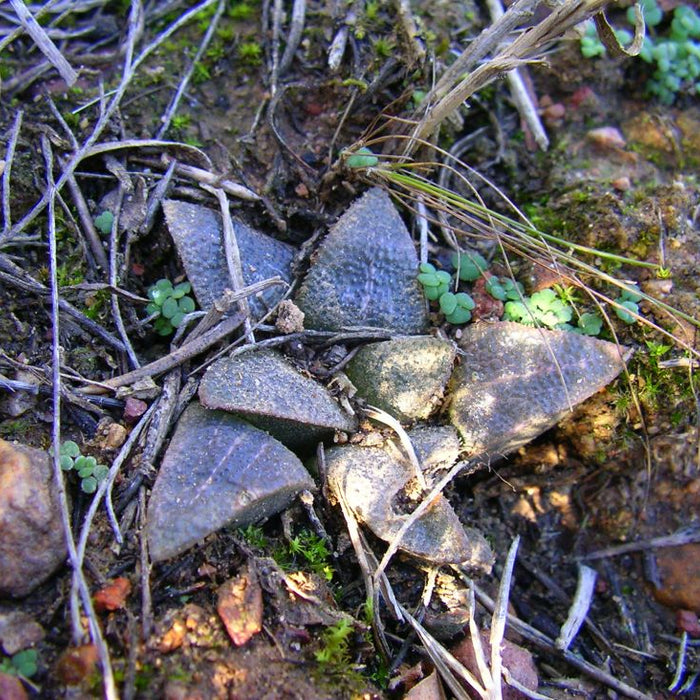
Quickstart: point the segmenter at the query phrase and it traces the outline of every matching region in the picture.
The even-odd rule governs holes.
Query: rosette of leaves
[[[169,279],[161,279],[148,289],[148,296],[151,301],[145,309],[149,315],[158,314],[158,318],[155,319],[154,328],[159,335],[166,336],[171,334],[182,322],[185,315],[195,310],[195,301],[187,295],[191,290],[190,282],[183,282],[174,286]]]
[[[472,317],[471,311],[475,308],[475,303],[469,294],[462,292],[456,293],[446,292],[440,297],[439,301],[440,309],[445,315],[446,320],[450,323],[457,325],[467,323]]]
[[[635,315],[639,313],[638,303],[642,297],[636,286],[632,286],[624,288],[618,300],[620,306],[615,308],[616,315],[624,322],[630,324],[635,323],[636,319]]]
[[[422,286],[427,299],[431,301],[437,301],[444,294],[449,291],[451,279],[451,275],[443,270],[437,270],[431,263],[422,263],[419,267],[420,271],[417,279]]]
[[[91,456],[83,456],[78,445],[73,441],[68,440],[62,443],[59,452],[59,458],[61,469],[67,472],[72,471],[76,473],[80,480],[80,485],[81,489],[84,493],[91,494],[97,490],[98,486],[106,477],[109,471],[108,467],[102,464],[98,464],[96,459]]]

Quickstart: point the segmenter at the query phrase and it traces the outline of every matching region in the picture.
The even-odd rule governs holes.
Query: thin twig
[[[102,382],[99,386],[114,389],[123,386],[127,386],[137,381],[163,373],[181,364],[204,351],[227,336],[239,327],[244,320],[241,313],[224,320],[216,327],[192,341],[174,350],[169,354],[135,370]]]
[[[61,384],[60,370],[61,350],[60,346],[57,262],[55,219],[55,195],[57,191],[52,172],[53,166],[53,158],[50,144],[47,137],[42,135],[42,148],[46,164],[48,219],[49,259],[52,318],[52,361],[53,407],[52,438],[53,448],[52,459],[63,528],[73,573],[73,588],[71,598],[72,603],[76,602],[79,594],[89,626],[92,640],[96,647],[102,668],[104,692],[107,700],[117,700],[117,692],[110,660],[109,650],[106,644],[93,608],[90,592],[82,570],[82,564],[78,555],[70,524],[70,515],[64,479],[60,464],[61,425],[60,420]],[[72,618],[74,622],[73,636],[77,642],[81,633],[80,628],[75,626],[78,611],[76,605],[72,605]]]
[[[98,266],[105,272],[109,270],[109,261],[102,242],[95,227],[93,219],[81,190],[73,174],[67,180],[67,184],[81,221],[82,227],[79,227],[79,232],[87,239],[87,243]]]
[[[223,240],[228,270],[234,292],[238,292],[245,287],[240,252],[226,194],[221,188],[213,189],[203,186],[208,191],[215,195],[219,203],[223,226]],[[242,296],[238,301],[239,308],[244,318],[244,326],[247,342],[254,344],[255,340],[251,325],[251,314],[247,296]]]
[[[27,32],[43,54],[56,69],[70,88],[77,80],[77,73],[68,62],[59,50],[43,28],[29,11],[22,0],[9,0],[18,18]]]
[[[616,678],[609,673],[585,661],[578,656],[568,651],[562,651],[555,648],[553,640],[538,630],[509,613],[507,619],[508,623],[513,630],[521,634],[533,644],[551,654],[558,656],[575,668],[581,671],[593,679],[634,700],[652,700],[650,696],[643,693]],[[488,610],[493,611],[495,605],[493,600],[477,586],[475,586],[475,594],[480,603],[485,606]]]
[[[143,641],[147,641],[150,637],[153,625],[152,601],[150,583],[150,575],[151,567],[148,556],[146,529],[147,518],[146,495],[146,488],[142,486],[139,491],[140,529],[140,549],[141,599],[142,637]]]
[[[549,144],[549,140],[523,79],[522,74],[526,69],[522,67],[508,73],[507,78],[512,98],[521,117],[532,133],[535,140],[541,150],[546,151]],[[495,23],[503,17],[504,11],[500,0],[486,0],[492,22]]]
[[[580,557],[585,560],[593,560],[616,556],[632,552],[648,550],[665,547],[674,547],[690,543],[700,542],[700,527],[693,525],[682,529],[670,535],[652,538],[638,542],[632,542],[595,551]]]
[[[199,46],[195,55],[191,60],[184,71],[176,92],[171,101],[165,113],[161,118],[162,123],[156,134],[156,138],[163,138],[170,126],[172,120],[179,106],[179,104],[186,90],[198,62],[199,62],[214,36],[226,5],[225,0],[218,0],[218,5],[215,13],[210,22],[206,32]]]
[[[287,71],[291,64],[301,39],[304,27],[306,8],[306,0],[294,0],[290,26],[287,38],[287,44],[279,65],[278,76],[282,75]]]
[[[23,110],[17,110],[9,136],[5,153],[4,168],[2,175],[2,199],[3,229],[0,235],[0,241],[4,238],[11,226],[11,210],[10,205],[11,183],[11,172],[17,143],[22,124],[23,114]]]
[[[493,681],[493,700],[499,700],[502,696],[501,689],[502,685],[501,680],[502,659],[501,652],[501,646],[505,633],[509,596],[512,578],[520,537],[516,536],[509,549],[499,587],[496,605],[493,612],[490,637],[491,653],[491,674]]]
[[[562,650],[567,650],[587,617],[593,596],[597,572],[592,568],[579,564],[577,588],[566,620],[560,631],[559,635],[555,641],[555,645]]]

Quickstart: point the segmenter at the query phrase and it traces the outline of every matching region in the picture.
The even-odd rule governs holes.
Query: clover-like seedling
[[[573,313],[573,309],[558,298],[555,292],[550,289],[543,289],[533,294],[530,299],[532,309],[537,320],[550,328],[554,328],[561,324],[566,324],[572,319]]]
[[[523,285],[515,281],[508,277],[500,277],[492,276],[486,281],[485,286],[486,291],[495,299],[501,301],[516,300],[520,300],[524,291]]]
[[[95,226],[102,234],[107,235],[111,233],[112,228],[114,220],[114,216],[112,212],[108,210],[105,210],[94,219]]]
[[[36,649],[26,649],[16,653],[11,658],[7,658],[0,660],[0,673],[18,676],[25,678],[30,678],[38,671],[38,653]]]
[[[596,336],[601,332],[603,323],[602,317],[596,313],[588,312],[580,315],[577,323],[577,327],[572,329],[575,332],[583,335]]]
[[[620,306],[615,306],[615,313],[622,321],[628,324],[633,324],[637,320],[635,315],[639,314],[638,302],[642,300],[642,296],[635,284],[634,286],[625,287],[622,291],[618,300]]]
[[[151,301],[145,309],[149,315],[158,314],[153,327],[159,335],[166,336],[171,334],[182,322],[185,315],[194,311],[195,307],[194,299],[186,295],[192,290],[189,282],[183,282],[175,286],[168,279],[161,279],[148,289],[148,296]]]
[[[438,271],[431,263],[422,263],[419,268],[418,281],[423,287],[426,298],[431,301],[436,301],[444,294],[449,291],[451,279],[450,274],[442,270]]]
[[[550,289],[544,289],[521,301],[508,301],[504,307],[504,320],[516,321],[530,326],[540,324],[552,328],[566,330],[570,328],[568,324],[573,315],[573,309],[558,298],[555,292]]]
[[[451,324],[458,325],[466,323],[470,320],[472,316],[471,311],[475,308],[475,303],[471,296],[463,292],[455,293],[447,292],[440,297],[439,302],[441,310],[445,315],[445,319]]]
[[[479,278],[484,271],[488,268],[488,262],[479,253],[473,252],[453,253],[451,260],[453,265],[458,272],[459,279],[463,281],[474,281]]]
[[[98,464],[96,459],[91,456],[83,456],[78,445],[73,441],[68,440],[62,443],[59,452],[59,460],[60,466],[63,471],[74,471],[80,479],[81,489],[84,493],[90,494],[95,492],[100,484],[106,477],[109,471],[108,467],[102,464]]]

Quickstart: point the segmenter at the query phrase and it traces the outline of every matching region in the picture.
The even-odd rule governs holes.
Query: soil
[[[510,602],[515,614],[554,639],[567,616],[582,563],[595,569],[598,578],[586,625],[571,651],[647,697],[670,697],[681,640],[689,642],[678,688],[698,671],[697,635],[700,600],[682,586],[699,575],[692,567],[698,551],[646,546],[649,540],[697,527],[700,502],[698,414],[693,372],[696,325],[642,303],[640,311],[661,328],[610,321],[620,343],[636,350],[626,375],[585,403],[534,443],[447,487],[446,494],[463,522],[484,532],[498,558],[494,572],[476,582],[494,596],[508,549],[516,534],[521,538]],[[141,540],[144,510],[159,461],[144,463],[146,446],[138,443],[121,468],[112,493],[124,541],[117,544],[106,509],[99,507],[87,543],[85,574],[92,594],[116,595],[114,604],[98,612],[120,695],[126,698],[297,698],[402,697],[429,667],[423,644],[382,609],[391,656],[383,660],[366,612],[362,576],[339,509],[321,497],[315,507],[329,538],[329,555],[296,551],[292,542],[315,528],[301,505],[246,532],[223,530],[176,559],[154,566],[146,577]],[[471,136],[461,158],[505,192],[542,229],[574,243],[660,265],[668,274],[592,256],[603,272],[631,282],[696,321],[698,314],[700,111],[687,94],[667,108],[644,97],[644,67],[617,59],[582,60],[578,41],[568,41],[528,72],[552,144],[547,152],[538,151],[516,113],[504,82],[493,83],[473,101],[461,124],[444,127],[442,146]],[[168,139],[195,145],[212,161],[211,169],[263,196],[258,203],[230,197],[236,216],[299,249],[297,276],[302,279],[316,241],[367,183],[355,173],[333,167],[340,152],[374,129],[388,129],[381,113],[408,116],[413,90],[429,86],[433,63],[417,61],[391,3],[367,3],[357,17],[345,57],[336,73],[328,68],[327,49],[345,16],[331,17],[325,3],[308,2],[306,28],[290,69],[273,85],[273,34],[259,27],[270,5],[228,3],[216,34],[165,133]],[[14,224],[29,212],[46,188],[42,138],[53,147],[55,179],[72,153],[65,126],[81,144],[99,119],[99,96],[116,88],[122,73],[126,3],[111,1],[72,18],[78,27],[101,18],[103,47],[94,35],[65,41],[68,54],[92,56],[71,89],[50,70],[33,79],[12,80],[42,61],[30,38],[20,36],[2,49],[9,68],[0,113],[0,132],[8,145],[18,110],[24,112],[12,168],[9,210]],[[24,598],[0,600],[0,619],[22,612],[21,631],[38,654],[38,668],[23,686],[28,697],[100,697],[102,674],[83,617],[83,636],[71,632],[71,569],[66,565]],[[87,382],[101,382],[128,371],[127,357],[89,329],[62,316],[60,343],[67,394],[61,415],[62,437],[110,465],[135,421],[123,407],[90,405],[75,394]],[[212,19],[210,12],[175,33],[139,67],[99,142],[153,138],[181,77]],[[147,232],[124,232],[120,243],[118,287],[144,300],[122,299],[124,322],[136,353],[143,362],[168,354],[168,342],[143,323],[147,288],[161,277],[181,282],[184,275],[160,212]],[[50,387],[52,325],[48,298],[7,275],[0,277],[0,373]],[[105,272],[97,267],[71,187],[65,186],[56,216],[57,265],[61,296],[112,334],[117,334]],[[141,192],[151,193],[174,150],[146,146],[83,159],[75,178],[91,218],[101,213],[121,181],[135,184],[122,203],[138,220]],[[479,2],[460,15],[452,2],[413,8],[430,55],[438,66],[485,22]],[[47,450],[51,447],[53,409],[50,394],[4,394],[0,406],[0,438]],[[565,658],[537,647],[525,635],[509,634],[510,639],[533,653],[541,692],[553,697],[607,698],[609,689]],[[446,645],[464,638],[468,616],[463,583],[450,571],[440,571],[423,622]],[[232,579],[260,589],[263,603],[256,631],[237,647],[216,610],[221,586]],[[23,270],[26,279],[49,287],[46,214],[40,214],[14,239],[0,243],[0,255]],[[408,607],[417,606],[429,576],[424,566],[398,556],[387,573],[397,596]],[[327,349],[303,340],[287,345],[286,353],[306,367],[333,366]],[[512,270],[528,291],[551,284],[540,266],[511,255]],[[193,180],[176,175],[168,195],[217,205]],[[78,532],[92,499],[69,477],[74,532]],[[177,2],[165,17],[148,14],[141,48],[186,9]],[[478,186],[485,204],[504,211],[502,200],[491,187]],[[354,620],[341,642],[332,635],[345,613]],[[16,671],[1,632],[4,651],[0,671]],[[438,261],[447,251],[437,238],[429,253]],[[182,367],[183,384],[205,357]],[[477,622],[488,628],[490,613],[478,606]],[[130,593],[110,588],[119,579],[128,580]],[[38,622],[44,632],[37,641],[28,634]],[[493,253],[493,243],[464,241]],[[652,572],[658,554],[665,581]],[[630,551],[603,552],[631,542]]]

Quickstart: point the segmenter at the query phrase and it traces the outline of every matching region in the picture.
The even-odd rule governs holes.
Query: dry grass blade
[[[361,171],[368,181],[386,187],[408,207],[415,210],[421,201],[434,212],[444,212],[458,223],[448,225],[454,236],[452,244],[467,239],[495,241],[500,246],[507,263],[507,255],[513,254],[538,266],[554,269],[564,284],[583,290],[609,323],[605,308],[621,309],[619,301],[597,288],[602,283],[610,288],[622,291],[629,290],[630,283],[605,272],[585,258],[598,258],[607,262],[651,269],[660,274],[667,272],[658,264],[634,259],[583,246],[537,229],[506,195],[471,168],[442,149],[436,148],[447,162],[404,162],[399,158],[387,157],[376,164]],[[454,191],[435,184],[427,175],[441,169],[446,169],[473,190],[463,172],[478,177],[495,191],[517,218],[513,218],[488,208],[483,202],[473,201]],[[641,291],[641,299],[661,318],[676,326],[700,328],[699,320]],[[635,320],[650,327],[696,358],[700,358],[700,352],[694,346],[694,333],[686,333],[684,337],[637,313],[631,313]],[[397,137],[383,136],[363,141],[365,145],[377,147],[386,141]],[[436,215],[428,219],[439,226],[445,223]]]
[[[540,61],[546,50],[556,41],[564,36],[571,28],[601,12],[613,0],[572,0],[560,4],[544,19],[520,34],[511,44],[502,49],[494,57],[468,72],[462,77],[463,73],[451,76],[453,82],[449,86],[449,91],[434,102],[428,101],[434,99],[433,95],[428,95],[426,113],[416,125],[403,155],[408,157],[422,141],[431,137],[443,121],[448,118],[471,96],[500,76],[526,63]],[[500,32],[505,23],[513,24],[512,17],[523,12],[522,4],[518,3],[484,33]],[[441,83],[441,90],[447,89],[447,85]],[[490,45],[494,43],[483,40],[484,44]]]

